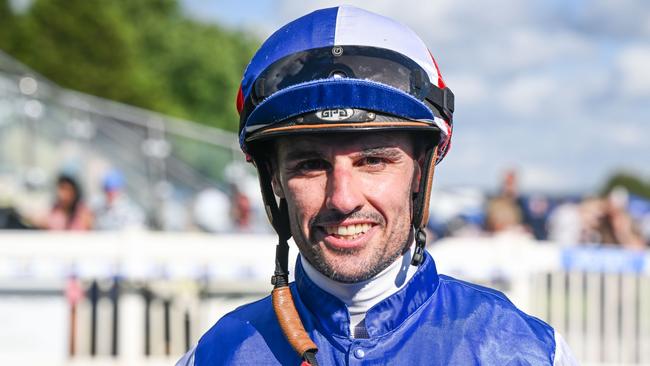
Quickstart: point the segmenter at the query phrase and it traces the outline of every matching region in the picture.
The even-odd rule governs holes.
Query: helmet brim
[[[332,133],[359,133],[372,131],[377,132],[385,131],[396,132],[396,131],[412,133],[434,138],[429,140],[432,145],[437,145],[440,139],[441,130],[436,126],[426,122],[412,121],[405,121],[377,122],[357,122],[335,123],[309,124],[294,124],[290,123],[285,125],[276,126],[262,130],[252,135],[246,140],[247,144],[252,144],[273,139],[284,136]]]
[[[283,89],[273,94],[257,105],[246,121],[245,126],[240,133],[240,142],[244,148],[247,141],[252,141],[257,135],[269,132],[275,132],[277,128],[286,128],[281,125],[295,117],[320,110],[353,108],[391,115],[406,121],[416,121],[414,125],[407,128],[435,128],[435,114],[426,104],[402,90],[372,81],[356,79],[323,79],[300,84]],[[321,131],[325,128],[343,128],[356,129],[369,126],[360,126],[353,122],[329,123],[324,126],[315,127],[311,124],[304,127],[293,126],[287,130],[300,130],[304,133],[310,130],[316,130]],[[405,124],[374,126],[374,127],[393,128],[400,126],[407,127]]]

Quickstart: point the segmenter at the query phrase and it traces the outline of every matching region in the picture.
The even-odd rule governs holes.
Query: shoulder
[[[440,275],[440,290],[443,296],[446,296],[462,309],[486,310],[501,311],[500,315],[507,315],[514,318],[520,319],[542,329],[552,338],[554,331],[552,327],[543,321],[522,311],[513,304],[504,293],[494,289],[468,282],[444,275]]]
[[[286,342],[275,316],[272,305],[271,297],[268,296],[260,300],[242,306],[222,317],[201,337],[194,352],[194,357],[196,365],[224,365],[245,364],[249,361],[258,357],[262,359],[278,359],[282,357],[275,355],[279,350],[291,356],[290,347]]]
[[[519,349],[526,352],[536,350],[538,355],[545,355],[546,360],[553,360],[556,347],[555,330],[545,322],[520,310],[502,292],[486,287],[460,280],[440,274],[440,284],[438,290],[441,303],[446,305],[445,310],[450,321],[463,328],[469,336],[492,341],[512,349]]]
[[[477,306],[484,305],[488,303],[493,306],[497,306],[516,309],[513,303],[509,300],[505,294],[498,290],[473,283],[457,279],[453,277],[441,274],[439,275],[440,291],[447,296],[463,296],[466,304]]]
[[[259,324],[264,324],[267,328],[270,322],[274,317],[270,295],[266,297],[251,303],[243,305],[225,315],[216,322],[201,338],[198,345],[199,349],[204,344],[225,343],[231,341],[236,341],[248,338],[253,334],[265,330]]]

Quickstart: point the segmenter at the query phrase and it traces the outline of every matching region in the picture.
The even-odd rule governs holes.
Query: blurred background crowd
[[[0,229],[47,230],[107,230],[111,231],[132,230],[199,231],[211,233],[272,233],[261,209],[261,198],[257,190],[257,182],[242,162],[233,162],[227,169],[240,171],[225,188],[214,185],[192,193],[185,201],[171,196],[153,210],[146,211],[147,202],[131,199],[125,175],[115,168],[103,172],[94,189],[84,188],[81,182],[92,180],[84,175],[61,174],[47,181],[46,194],[40,195],[27,189],[10,199],[5,181],[3,202],[0,206]],[[627,186],[636,187],[640,182],[624,175],[616,176],[602,192],[585,192],[580,195],[562,195],[524,194],[519,191],[516,171],[510,170],[504,173],[500,189],[496,192],[485,192],[477,189],[461,188],[436,190],[432,198],[428,229],[433,234],[432,241],[447,237],[487,237],[493,235],[518,235],[541,241],[549,241],[563,245],[598,244],[610,244],[641,251],[650,245],[650,200],[641,194],[631,193]],[[95,192],[95,197],[85,196],[84,191]]]
[[[601,192],[582,192],[582,194],[564,195],[523,194],[518,190],[516,171],[512,170],[504,172],[501,189],[493,194],[469,189],[437,192],[432,200],[432,209],[429,227],[438,237],[454,236],[523,235],[539,241],[548,241],[564,245],[597,244],[614,244],[625,248],[641,250],[650,245],[650,200],[637,194],[632,193],[623,185],[638,183],[630,178],[622,175],[613,178]]]

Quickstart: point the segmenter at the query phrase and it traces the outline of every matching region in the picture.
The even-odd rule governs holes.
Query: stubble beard
[[[358,249],[340,250],[336,250],[339,258],[343,257],[343,261],[356,262],[355,267],[360,270],[353,273],[346,273],[338,271],[338,267],[345,266],[337,260],[328,261],[323,249],[323,244],[314,240],[306,240],[301,230],[296,231],[297,227],[292,228],[292,232],[299,232],[300,236],[294,236],[294,240],[301,251],[301,255],[305,257],[314,268],[324,275],[333,280],[343,283],[354,283],[364,281],[372,278],[388,267],[406,251],[411,242],[412,232],[410,226],[410,222],[400,222],[398,226],[394,230],[385,240],[381,245],[377,245],[371,253],[364,258],[358,258],[362,255]],[[399,246],[392,246],[391,243],[399,242]],[[402,230],[395,230],[398,228]]]

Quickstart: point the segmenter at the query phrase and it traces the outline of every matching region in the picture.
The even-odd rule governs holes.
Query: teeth
[[[373,226],[370,224],[355,224],[357,225],[333,226],[329,226],[325,228],[326,232],[331,235],[348,236],[356,237],[357,235],[362,234],[368,231]]]

